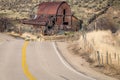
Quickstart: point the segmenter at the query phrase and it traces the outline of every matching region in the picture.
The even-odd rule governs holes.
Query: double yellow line
[[[36,79],[30,72],[28,68],[28,66],[26,60],[26,49],[29,42],[27,41],[25,41],[23,46],[22,49],[22,66],[24,73],[27,77],[29,80],[36,80]]]

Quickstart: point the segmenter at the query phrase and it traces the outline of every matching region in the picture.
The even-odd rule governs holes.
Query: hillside
[[[76,14],[74,15],[81,19],[86,19],[91,16],[92,16],[97,13],[101,10],[108,6],[108,4],[112,4],[113,2],[113,0],[89,0],[91,1],[87,0],[78,0],[80,1],[76,0],[72,1],[74,0],[64,0],[66,1],[70,4],[68,5],[71,5],[72,11]],[[34,6],[44,1],[51,1],[49,0],[8,0],[10,1],[6,0],[0,0],[0,7],[1,7],[0,9],[3,10],[11,10],[15,12],[19,12],[21,14],[25,12],[28,14],[29,14],[29,13],[32,9],[33,7],[34,9]],[[50,0],[53,1],[62,1],[60,0]]]
[[[109,11],[110,12],[114,12],[112,11],[116,12],[119,11],[119,5],[120,1],[118,0],[73,0],[75,1],[71,0],[64,0],[68,2],[71,7],[73,14],[79,19],[84,21],[83,26],[86,26],[90,24],[100,16],[103,14],[105,14],[108,9]],[[0,0],[0,17],[7,17],[17,19],[29,18],[30,16],[30,15],[34,14],[34,10],[36,5],[44,1],[51,1],[49,0],[8,0],[10,1],[6,0]],[[118,27],[120,25],[119,16],[112,16],[113,23],[115,19],[115,21],[117,24]],[[60,0],[50,0],[53,1],[62,1]],[[114,9],[109,9],[111,7]],[[112,13],[112,14],[110,16],[114,14]]]

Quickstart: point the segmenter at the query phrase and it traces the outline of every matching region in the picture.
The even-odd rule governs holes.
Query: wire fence
[[[84,49],[87,49],[88,48],[89,49],[93,50],[89,53],[91,54],[90,57],[93,61],[99,65],[115,65],[120,66],[120,54],[115,52],[113,53],[109,51],[103,52],[104,51],[99,51],[94,48],[94,39],[92,43],[88,42],[86,38],[86,32],[83,32],[82,35],[83,40],[85,44],[82,46],[85,46]],[[88,47],[86,48],[86,45]]]
[[[107,53],[102,53],[99,51],[94,52],[96,53],[91,54],[91,59],[95,61],[95,63],[96,61],[98,65],[107,65],[105,64],[110,65],[120,65],[120,54],[116,53],[111,53],[107,51],[105,52]]]

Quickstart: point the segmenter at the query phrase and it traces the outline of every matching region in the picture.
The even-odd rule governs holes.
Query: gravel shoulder
[[[4,42],[2,41],[8,41],[16,39],[15,38],[11,36],[6,34],[7,33],[0,33],[0,43]]]
[[[89,66],[91,65],[79,56],[75,55],[67,49],[68,43],[66,42],[57,42],[57,46],[60,51],[62,55],[66,60],[67,62],[71,64],[71,66],[77,70],[78,71],[84,74],[96,79],[97,80],[117,80],[117,79],[110,77],[107,76],[101,73],[94,70]]]

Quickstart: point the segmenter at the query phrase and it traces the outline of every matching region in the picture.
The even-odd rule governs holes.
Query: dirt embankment
[[[92,31],[94,32],[84,33],[84,34],[80,36],[79,40],[74,42],[69,45],[69,50],[73,51],[71,52],[82,57],[83,58],[92,65],[91,67],[97,71],[101,72],[110,76],[112,76],[116,78],[120,79],[120,61],[119,63],[120,59],[120,33],[119,31],[113,34],[113,33],[110,32],[112,31]]]

